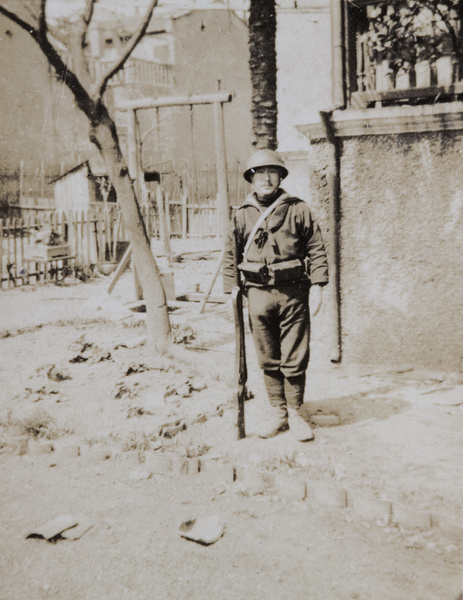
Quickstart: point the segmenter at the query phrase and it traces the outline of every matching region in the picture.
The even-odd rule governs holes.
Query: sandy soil
[[[447,539],[437,527],[420,532],[363,517],[350,508],[336,509],[269,490],[258,493],[251,486],[209,473],[181,474],[175,471],[147,476],[146,466],[152,456],[174,456],[193,465],[195,459],[288,477],[290,481],[326,482],[373,498],[403,503],[414,511],[436,512],[461,523],[463,406],[455,398],[462,385],[458,375],[446,373],[393,372],[366,366],[333,367],[312,363],[305,407],[307,419],[314,424],[318,414],[338,415],[341,423],[335,427],[315,427],[316,440],[308,445],[296,442],[288,432],[272,440],[260,440],[254,432],[268,409],[251,342],[248,347],[250,387],[255,397],[246,404],[247,438],[237,442],[233,396],[233,325],[224,305],[208,305],[200,316],[197,303],[186,304],[170,312],[175,336],[179,342],[169,357],[149,357],[139,339],[144,333],[144,315],[129,311],[126,304],[133,300],[133,275],[126,273],[108,298],[109,279],[4,291],[0,293],[2,377],[0,415],[1,600],[55,599],[261,599],[454,600],[461,588],[461,549],[458,539]],[[50,542],[25,536],[45,522],[65,514],[79,515],[93,527],[78,540]],[[226,530],[214,545],[203,546],[181,538],[177,529],[183,520],[215,514]],[[215,267],[215,260],[188,260],[174,265],[177,294],[192,292],[199,282],[203,289]],[[162,426],[184,420],[188,427],[168,438],[159,437]],[[48,443],[55,447],[52,453],[38,454]]]

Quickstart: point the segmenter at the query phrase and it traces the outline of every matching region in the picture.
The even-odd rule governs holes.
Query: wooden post
[[[135,109],[131,109],[127,111],[127,119],[128,133],[127,137],[128,141],[128,165],[130,177],[135,181],[135,189],[137,197],[140,199],[141,188],[140,183],[138,159],[137,144],[137,137],[136,118]]]
[[[156,201],[158,209],[159,218],[160,236],[161,241],[164,249],[166,253],[169,264],[170,264],[171,256],[170,240],[168,237],[165,214],[164,199],[164,195],[162,189],[160,185],[158,185],[156,191]]]
[[[88,210],[85,212],[86,224],[85,232],[86,234],[86,241],[87,257],[86,257],[89,264],[92,264],[92,257],[91,246],[92,248],[91,241],[91,229],[90,214]]]
[[[227,174],[225,139],[223,112],[223,104],[220,102],[214,102],[215,133],[215,139],[217,163],[217,194],[219,217],[219,227],[221,237],[225,240],[229,227],[229,202],[228,197]]]
[[[20,161],[19,174],[19,194],[20,202],[23,197],[24,193],[24,161],[22,160]]]
[[[24,220],[24,218],[23,217],[20,221],[20,251],[21,263],[21,267],[20,271],[22,271],[25,264],[24,257],[25,259],[24,242],[24,234],[26,230],[26,224]],[[27,281],[27,274],[25,278],[22,274],[21,276],[21,280],[22,284],[24,284],[26,278],[26,283]],[[1,245],[2,241],[0,238],[0,243]]]
[[[201,315],[203,311],[214,286],[217,278],[222,266],[225,254],[225,247],[224,247],[216,264],[216,268],[210,281],[207,289],[200,303],[199,309],[198,311]]]
[[[182,238],[185,239],[187,238],[188,230],[188,192],[185,188],[182,195]]]
[[[45,198],[45,165],[44,161],[41,161],[40,181],[40,194],[41,198]]]
[[[4,237],[3,232],[3,219],[0,219],[0,291],[3,287],[3,241]]]

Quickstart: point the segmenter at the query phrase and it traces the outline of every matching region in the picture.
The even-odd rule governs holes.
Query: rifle
[[[235,264],[236,284],[232,291],[232,302],[235,326],[235,370],[236,392],[238,415],[237,421],[238,431],[238,439],[245,438],[245,401],[247,398],[247,390],[246,386],[247,380],[246,350],[245,345],[245,330],[243,310],[243,285],[241,281],[238,268],[240,254],[238,239],[238,233],[235,227],[233,234],[234,236],[234,258]]]

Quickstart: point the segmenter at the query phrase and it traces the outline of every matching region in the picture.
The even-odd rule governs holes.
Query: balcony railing
[[[424,102],[431,98],[435,101],[451,100],[463,94],[463,81],[458,77],[459,65],[457,60],[452,56],[443,56],[434,62],[424,61],[416,64],[414,68],[394,72],[386,60],[375,62],[366,61],[364,48],[359,43],[357,55],[359,59],[357,63],[356,84],[357,90],[351,93],[351,107],[356,108],[362,108],[379,103],[383,104],[400,103],[407,99],[415,103]]]
[[[126,63],[123,69],[116,73],[114,77],[110,80],[109,85],[114,86],[135,85],[167,88],[172,87],[174,83],[173,72],[173,66],[169,64],[157,63],[135,58],[130,58]],[[94,61],[90,66],[92,75],[97,76],[106,71],[111,65],[111,61]]]
[[[386,58],[385,53],[376,52],[373,57],[368,44],[368,33],[370,29],[369,11],[376,3],[363,0],[348,2],[348,11],[349,31],[347,49],[347,89],[350,107],[356,108],[407,103],[416,104],[456,100],[463,96],[463,64],[462,57],[453,52],[448,38],[439,44],[440,53],[436,52],[430,60],[419,60],[414,64],[408,64],[406,68],[394,68],[393,61]],[[454,22],[456,36],[461,36],[461,31],[459,21]]]

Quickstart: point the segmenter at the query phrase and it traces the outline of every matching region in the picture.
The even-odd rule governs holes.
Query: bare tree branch
[[[86,40],[89,26],[91,22],[93,15],[96,0],[86,0],[86,4],[84,12],[82,16],[82,23],[84,24],[84,28],[82,29],[81,38],[81,47],[83,52],[86,44]]]
[[[38,42],[39,35],[37,29],[32,25],[17,15],[17,14],[1,5],[0,6],[0,14],[2,14],[8,18],[17,25],[31,35],[36,42]]]
[[[90,23],[93,15],[95,4],[95,0],[86,0],[86,4],[85,9],[83,15],[83,19],[88,27]]]
[[[151,0],[150,4],[137,32],[135,32],[121,55],[114,65],[109,68],[106,73],[103,74],[99,82],[96,82],[94,90],[96,91],[92,94],[93,100],[99,100],[103,95],[110,79],[122,68],[136,46],[144,35],[149,24],[153,11],[157,4],[158,0]]]
[[[21,4],[26,11],[37,24],[38,24],[38,21],[37,16],[29,5],[29,2],[27,2],[23,0],[21,3]]]
[[[42,37],[46,37],[47,33],[46,14],[46,4],[47,0],[41,0],[40,2],[39,23],[39,33]]]
[[[89,70],[88,62],[85,53],[86,40],[90,21],[93,12],[94,0],[86,0],[86,8],[75,25],[73,26],[71,34],[69,38],[70,41],[71,55],[73,59],[73,67],[77,75],[87,90],[91,90],[93,85]]]
[[[96,103],[90,97],[87,91],[73,71],[69,70],[60,55],[49,41],[46,35],[42,36],[37,28],[35,28],[12,11],[0,5],[0,13],[8,18],[29,34],[38,45],[49,62],[54,69],[58,78],[67,85],[73,94],[79,107],[93,123],[97,107]]]

